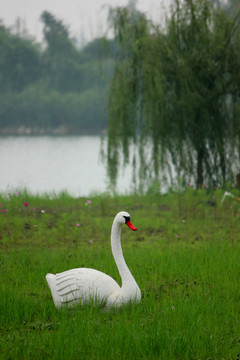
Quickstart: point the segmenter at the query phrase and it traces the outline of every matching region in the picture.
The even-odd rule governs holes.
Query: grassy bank
[[[148,196],[109,197],[103,196],[73,199],[65,194],[57,197],[34,197],[24,193],[0,196],[0,249],[1,253],[0,312],[0,359],[113,359],[236,359],[240,357],[240,203],[229,196],[221,207],[222,190],[214,193],[189,189],[186,193]],[[59,272],[76,267],[91,267],[107,273],[120,282],[119,275],[111,254],[109,238],[113,218],[119,210],[129,211],[134,225],[138,227],[138,232],[131,232],[126,226],[122,233],[122,245],[126,260],[142,292],[143,299],[139,305],[132,305],[121,310],[106,312],[92,306],[60,311],[55,308],[45,279],[46,272]]]

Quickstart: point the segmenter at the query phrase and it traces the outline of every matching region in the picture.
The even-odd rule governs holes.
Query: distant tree
[[[157,178],[165,172],[171,177],[171,162],[174,166],[177,174],[183,181],[194,177],[198,186],[202,186],[204,182],[214,186],[222,184],[232,179],[239,159],[239,138],[240,134],[239,117],[239,88],[240,60],[239,13],[231,20],[223,10],[213,10],[208,0],[175,0],[175,5],[168,21],[166,31],[148,21],[143,14],[137,17],[126,8],[116,9],[113,18],[113,25],[116,39],[122,47],[121,57],[116,66],[110,92],[108,111],[108,172],[113,182],[115,182],[120,161],[120,149],[126,164],[129,160],[130,147],[133,143],[138,150],[140,162],[140,181],[144,181],[155,174]],[[151,147],[151,156],[147,155]],[[136,157],[132,162],[136,164]]]
[[[64,56],[68,55],[70,58],[72,55],[76,55],[77,51],[74,45],[72,40],[70,39],[69,32],[66,25],[64,25],[62,21],[55,18],[50,12],[44,11],[41,16],[41,19],[44,25],[43,34],[44,32],[44,38],[47,44],[47,48],[48,52],[52,55],[60,55],[60,54]]]
[[[40,53],[38,47],[30,40],[12,34],[4,25],[0,25],[0,93],[8,91],[20,91],[30,83],[36,80],[40,75]]]
[[[89,43],[82,49],[81,54],[81,55],[85,55],[85,62],[86,60],[87,59],[96,60],[101,62],[103,59],[108,58],[115,58],[120,50],[119,44],[113,39],[99,38],[97,38]]]
[[[47,47],[42,57],[43,65],[45,70],[46,76],[49,80],[49,86],[61,91],[70,91],[76,78],[79,78],[78,73],[78,51],[69,35],[69,32],[67,28],[60,19],[58,20],[50,13],[46,11],[42,13],[41,18],[44,24],[44,30],[43,28],[44,37]]]

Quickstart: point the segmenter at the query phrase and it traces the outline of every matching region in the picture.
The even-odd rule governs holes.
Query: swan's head
[[[130,214],[127,212],[121,211],[123,212],[120,212],[116,215],[115,220],[122,225],[122,224],[126,224],[131,230],[135,231],[138,229],[131,223],[130,218]]]

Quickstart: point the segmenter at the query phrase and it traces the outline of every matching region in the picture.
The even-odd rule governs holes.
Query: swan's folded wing
[[[99,271],[93,269],[83,268],[77,268],[57,274],[56,275],[56,288],[60,299],[62,304],[66,304],[70,306],[78,302],[83,304],[88,302],[92,299],[95,301],[103,301],[115,291],[119,288],[118,284],[112,278],[105,274]]]
[[[58,295],[62,303],[70,303],[74,301],[78,298],[79,288],[76,279],[78,274],[77,273],[76,269],[72,269],[74,270],[67,271],[57,274],[56,275],[56,287]]]

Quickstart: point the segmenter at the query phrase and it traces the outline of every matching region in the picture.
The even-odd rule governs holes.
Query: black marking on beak
[[[130,222],[130,217],[126,216],[122,216],[125,218],[125,225],[129,220]]]

